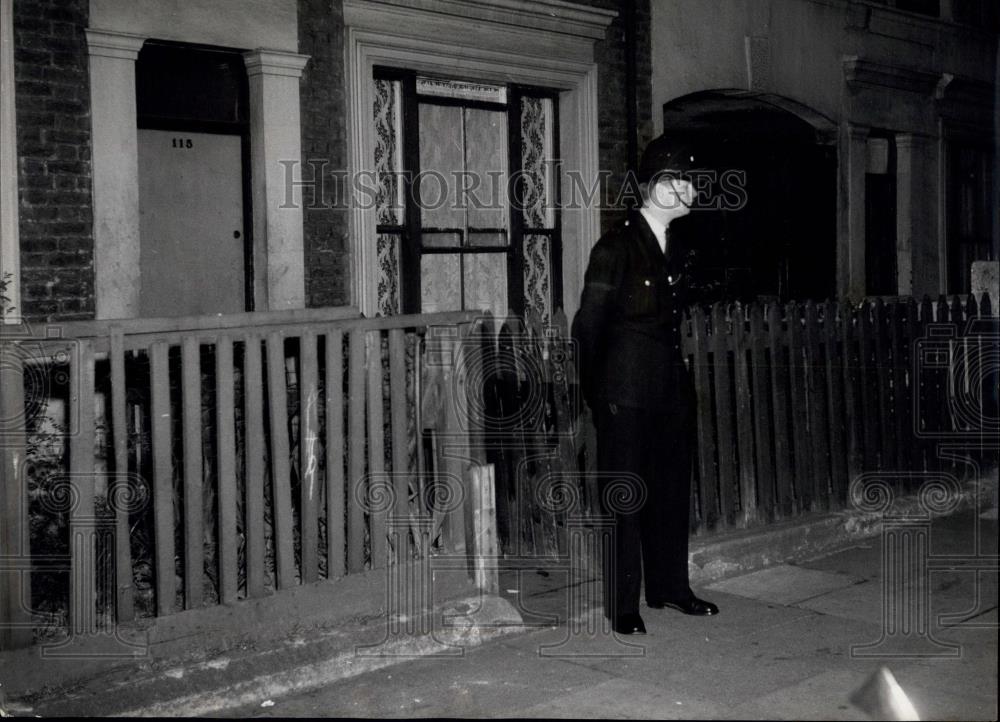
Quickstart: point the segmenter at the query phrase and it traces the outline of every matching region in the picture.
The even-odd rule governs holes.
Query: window
[[[531,313],[547,324],[553,311],[561,306],[561,244],[554,162],[558,156],[556,93],[544,89],[422,76],[410,71],[378,67],[374,75],[374,102],[378,283],[378,311],[382,314],[488,309],[496,316]]]
[[[968,142],[957,142],[949,145],[948,160],[947,217],[948,263],[948,293],[965,293],[970,292],[970,272],[972,262],[982,260],[996,260],[995,251],[992,244],[992,183],[993,155],[989,146]]]

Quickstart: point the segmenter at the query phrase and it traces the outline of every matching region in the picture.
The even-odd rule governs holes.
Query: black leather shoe
[[[616,633],[625,635],[632,634],[646,634],[646,629],[643,621],[638,613],[631,613],[618,616],[612,622],[612,628]]]
[[[688,615],[699,616],[709,616],[719,614],[719,609],[715,604],[698,598],[692,593],[683,600],[656,600],[646,601],[649,607],[655,609],[671,608]]]

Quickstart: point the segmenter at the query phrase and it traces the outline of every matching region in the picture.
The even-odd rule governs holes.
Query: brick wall
[[[20,206],[20,229],[22,292],[20,309],[28,319],[85,318],[94,317],[94,298],[89,85],[87,48],[84,32],[88,17],[88,0],[14,0],[15,67]]]
[[[340,207],[332,207],[335,191],[334,172],[345,169],[347,164],[345,135],[346,104],[344,94],[343,25],[342,4],[341,0],[299,0],[299,52],[312,56],[302,77],[300,89],[303,166],[303,179],[313,178],[313,172],[325,172],[327,176],[317,187],[313,205],[308,191],[304,193],[304,214],[306,303],[309,308],[345,304],[350,300],[350,267],[347,238],[348,212],[342,199]]]
[[[651,85],[650,0],[580,0],[588,5],[615,10],[619,13],[607,30],[605,40],[595,45],[595,57],[598,68],[599,139],[601,169],[611,173],[604,187],[602,197],[611,201],[615,199],[623,183],[628,161],[628,126],[626,80],[625,3],[635,2],[636,31],[638,150],[640,154],[651,138],[652,130]],[[624,216],[624,211],[606,207],[602,212],[602,230],[606,230]]]

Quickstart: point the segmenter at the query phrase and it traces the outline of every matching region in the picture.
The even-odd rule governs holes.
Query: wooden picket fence
[[[847,505],[851,482],[865,472],[879,472],[905,486],[913,485],[922,473],[945,470],[960,478],[972,472],[942,450],[949,446],[978,457],[995,455],[998,437],[996,398],[998,339],[989,295],[977,303],[974,297],[916,301],[911,298],[861,303],[717,304],[707,311],[693,307],[684,338],[697,392],[696,530],[744,526]]]
[[[24,375],[66,377],[68,466],[48,487],[49,501],[65,504],[69,531],[65,568],[71,632],[93,632],[101,614],[119,622],[245,599],[433,553],[474,555],[470,479],[493,465],[497,527],[504,555],[513,560],[567,555],[569,527],[600,513],[593,428],[576,384],[574,349],[561,311],[546,329],[537,320],[497,319],[462,313],[363,319],[347,308],[201,318],[69,323],[45,337],[5,329],[0,358],[0,453],[0,544],[5,566],[0,571],[0,647],[30,643],[31,624],[20,601],[32,597],[21,572],[49,565],[26,550],[25,418],[38,400],[23,397]],[[907,486],[918,472],[969,473],[946,447],[995,459],[997,440],[996,378],[1000,349],[990,298],[959,299],[733,305],[691,309],[682,335],[697,399],[692,530],[697,533],[764,523],[847,505],[851,481],[866,472],[881,472]],[[411,519],[411,534],[387,534],[390,517]]]
[[[976,299],[866,301],[862,303],[717,304],[708,310],[692,306],[684,326],[683,345],[696,394],[697,453],[693,464],[692,533],[744,527],[847,506],[851,481],[868,472],[883,472],[887,480],[913,490],[922,474],[944,470],[958,479],[973,472],[945,451],[960,449],[988,465],[994,462],[999,437],[996,390],[1000,348],[989,295]],[[593,429],[575,383],[573,353],[565,317],[558,313],[546,330],[535,320],[508,319],[495,339],[489,338],[481,372],[485,417],[489,422],[483,448],[496,469],[497,516],[502,548],[511,557],[555,556],[566,552],[568,521],[600,514]]]
[[[66,586],[70,632],[84,635],[110,624],[261,596],[325,578],[330,580],[438,551],[466,552],[466,506],[461,492],[476,452],[468,444],[467,425],[456,420],[453,381],[464,337],[471,333],[474,314],[464,312],[366,319],[345,308],[225,316],[61,324],[56,335],[4,330],[4,431],[18,432],[2,449],[4,560],[17,559],[21,567],[0,569],[4,647],[30,643],[32,621],[20,600],[31,600],[31,590],[20,571],[54,573]],[[67,466],[29,484],[24,440],[34,399],[24,397],[25,376],[43,380],[42,396],[61,394],[56,378],[65,378]],[[68,516],[68,545],[58,555],[35,559],[26,547],[29,491],[33,500],[42,495],[52,524]],[[386,533],[391,517],[411,518],[413,534]],[[422,453],[420,438],[441,438],[439,456]],[[435,400],[421,405],[422,386],[434,388]]]

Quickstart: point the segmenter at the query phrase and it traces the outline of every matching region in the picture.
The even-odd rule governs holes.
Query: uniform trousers
[[[605,552],[604,571],[604,612],[609,618],[638,612],[641,581],[645,582],[646,602],[684,599],[689,593],[688,556],[693,430],[694,421],[689,401],[686,397],[674,407],[650,409],[616,405],[603,401],[598,403],[595,416],[600,487],[606,513],[614,517],[612,549]]]

